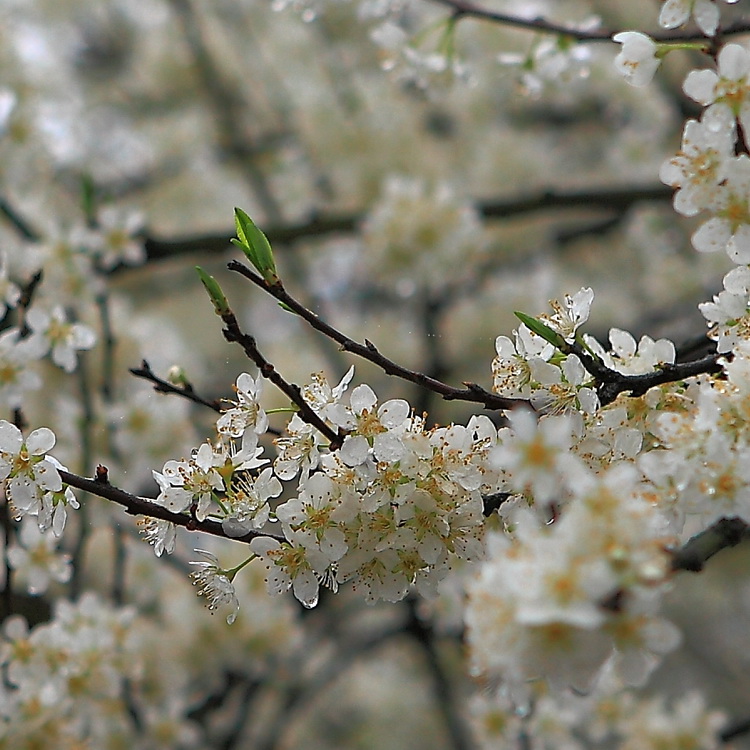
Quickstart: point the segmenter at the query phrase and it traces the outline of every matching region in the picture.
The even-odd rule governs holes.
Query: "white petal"
[[[356,387],[352,392],[350,398],[350,405],[354,412],[359,415],[366,409],[371,410],[377,402],[377,398],[374,392],[368,384],[363,384]]]
[[[388,429],[392,429],[401,425],[407,418],[410,412],[410,407],[408,402],[402,399],[394,399],[388,401],[381,406],[378,411],[378,415],[383,425]]]
[[[701,252],[715,252],[725,249],[730,239],[731,235],[729,224],[726,220],[718,217],[713,217],[704,223],[693,235],[691,239],[695,249]]]
[[[49,428],[43,427],[35,430],[29,435],[26,441],[26,445],[29,451],[33,455],[41,455],[46,453],[54,447],[56,440],[54,433]]]
[[[750,71],[750,55],[746,49],[742,46],[737,44],[727,44],[721,50],[718,56],[718,60],[719,72],[722,78],[737,81],[745,77]]]
[[[693,13],[696,22],[698,26],[703,32],[709,36],[713,36],[717,30],[720,18],[720,12],[717,6],[710,0],[696,0]]]
[[[734,262],[744,264],[750,263],[750,226],[743,225],[738,228],[727,247],[727,251],[730,257]]]
[[[319,584],[312,571],[307,570],[299,573],[295,578],[293,582],[293,589],[295,597],[308,609],[315,607],[318,601],[318,596]]]
[[[688,74],[683,85],[683,89],[686,95],[704,105],[708,105],[716,99],[715,87],[718,77],[714,71],[710,70],[693,70]]]
[[[19,452],[23,442],[23,437],[21,431],[13,424],[4,420],[0,420],[0,453],[16,454]]]
[[[690,4],[689,0],[667,0],[662,7],[659,18],[659,24],[665,28],[675,28],[682,25],[688,20],[690,13]]]

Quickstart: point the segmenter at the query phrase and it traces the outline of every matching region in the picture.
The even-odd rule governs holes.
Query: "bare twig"
[[[512,409],[521,405],[529,405],[528,401],[521,399],[513,399],[499,396],[474,383],[465,382],[462,390],[419,372],[408,369],[381,354],[375,345],[366,339],[363,345],[353,340],[320,318],[289,295],[281,283],[269,284],[243,264],[237,261],[229,261],[228,268],[244,276],[276,299],[307,322],[313,328],[338,343],[343,351],[351,352],[376,365],[386,373],[417,385],[440,395],[444,400],[458,400],[483,404],[485,408],[492,410]]]
[[[151,368],[146,359],[142,360],[140,368],[130,368],[129,372],[135,376],[146,380],[154,384],[154,391],[165,394],[171,394],[180,396],[195,403],[205,406],[217,412],[221,411],[220,403],[218,399],[209,400],[198,395],[195,391],[191,383],[187,382],[180,386],[176,386],[161,378],[156,375]]]

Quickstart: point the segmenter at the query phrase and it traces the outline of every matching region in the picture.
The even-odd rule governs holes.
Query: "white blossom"
[[[267,416],[259,402],[262,392],[262,377],[252,378],[248,373],[242,373],[237,379],[235,389],[238,399],[236,406],[224,412],[217,422],[217,432],[233,437],[241,437],[246,429],[250,428],[258,434],[264,433],[268,426]]]
[[[38,595],[46,592],[51,581],[62,583],[69,581],[72,574],[71,556],[57,551],[57,541],[54,535],[46,534],[39,530],[38,525],[24,517],[18,538],[19,544],[11,545],[7,552],[7,558],[10,566],[21,573],[25,581],[28,592],[33,595]]]
[[[639,87],[648,85],[652,79],[660,64],[660,59],[657,55],[658,46],[652,39],[643,33],[632,31],[626,31],[615,34],[612,38],[623,46],[615,59],[615,68],[625,79],[629,84]]]
[[[718,64],[718,71],[708,70],[694,70],[689,73],[683,85],[686,94],[703,105],[707,107],[702,117],[702,122],[712,129],[730,131],[734,126],[736,118],[747,133],[750,128],[750,54],[746,48],[737,44],[726,44],[719,52],[717,60]]]
[[[198,595],[205,597],[208,609],[212,612],[221,607],[228,607],[230,611],[226,618],[227,624],[232,624],[236,619],[240,605],[231,578],[220,565],[216,556],[212,553],[205,550],[196,549],[195,552],[201,556],[203,560],[190,562],[198,569],[190,574],[193,584],[198,587]]]
[[[676,156],[662,163],[659,175],[663,182],[677,189],[674,198],[674,209],[685,216],[692,216],[712,205],[717,187],[725,178],[728,164],[733,155],[734,137],[733,130],[713,130],[704,123],[689,119],[684,127],[681,150]]]

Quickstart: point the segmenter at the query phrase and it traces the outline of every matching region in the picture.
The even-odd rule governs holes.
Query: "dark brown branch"
[[[195,391],[191,383],[187,382],[181,386],[176,386],[158,377],[152,370],[148,362],[144,359],[141,364],[141,368],[130,368],[129,372],[135,376],[146,380],[153,383],[154,391],[165,394],[172,394],[180,396],[193,402],[207,407],[217,412],[221,412],[220,404],[218,399],[209,400],[201,397]]]
[[[261,375],[272,382],[280,390],[298,407],[298,414],[301,419],[313,426],[330,441],[330,450],[338,450],[343,442],[344,436],[333,431],[325,422],[307,403],[304,399],[298,385],[287,382],[276,370],[274,366],[259,351],[255,338],[241,330],[234,314],[231,310],[227,310],[221,317],[225,325],[223,332],[226,341],[238,343],[242,347],[246,354],[257,366]]]
[[[672,364],[663,364],[654,372],[637,375],[624,375],[608,367],[596,357],[585,351],[581,345],[576,342],[560,348],[566,354],[574,354],[579,357],[584,368],[596,379],[598,396],[602,405],[610,404],[620,393],[626,392],[635,397],[641,396],[653,387],[667,383],[678,382],[695,375],[722,372],[719,360],[723,355],[713,352],[697,360]]]
[[[381,354],[375,345],[366,339],[363,345],[355,341],[321,319],[288,294],[281,282],[274,284],[268,284],[247,267],[238,261],[229,261],[228,268],[240,274],[268,293],[307,322],[313,328],[339,344],[342,350],[353,353],[374,364],[388,374],[417,385],[440,395],[444,400],[458,400],[483,404],[485,408],[492,410],[501,410],[515,408],[522,404],[529,405],[528,401],[521,399],[513,399],[499,396],[474,383],[465,382],[462,390],[419,372],[414,371],[400,365]]]
[[[95,479],[82,477],[64,470],[58,470],[62,480],[65,484],[118,504],[125,508],[127,514],[144,516],[170,522],[192,531],[199,531],[216,536],[246,543],[257,537],[269,537],[283,541],[282,536],[260,531],[251,531],[240,537],[228,536],[219,521],[209,519],[199,520],[191,515],[173,512],[158,504],[152,499],[136,496],[109,483],[106,467],[99,466]]]
[[[573,28],[537,17],[532,19],[526,19],[489,10],[466,0],[430,0],[433,2],[451,8],[455,18],[469,17],[531,31],[561,35],[584,42],[611,42],[616,30],[600,29],[591,31]],[[656,41],[707,41],[704,33],[697,31],[667,31],[661,30],[648,35]],[[750,31],[750,21],[741,19],[721,29],[723,35],[746,33]]]
[[[719,740],[723,743],[727,743],[745,734],[750,733],[750,719],[746,718],[747,719],[736,721],[734,722],[719,733]]]
[[[599,390],[600,399],[603,404],[610,403],[619,393],[628,392],[633,396],[641,396],[652,387],[673,382],[678,382],[697,375],[721,372],[722,368],[718,360],[722,355],[715,352],[695,361],[663,365],[655,372],[638,375],[621,376],[615,380],[603,383]],[[584,362],[584,367],[588,368]]]

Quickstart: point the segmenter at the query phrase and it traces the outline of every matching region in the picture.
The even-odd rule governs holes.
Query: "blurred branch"
[[[738,517],[722,518],[710,527],[694,536],[681,547],[672,551],[672,569],[694,572],[700,572],[708,560],[722,550],[727,548],[734,547],[744,540],[750,538],[749,525]]]
[[[6,198],[0,196],[0,213],[11,225],[21,238],[29,241],[36,242],[41,240],[41,236],[15,209]]]
[[[7,554],[3,554],[4,566],[4,587],[0,596],[0,621],[5,617],[13,613],[13,571]],[[3,536],[3,549],[6,551],[10,549],[13,539],[12,524],[8,506],[7,497],[3,491],[4,496],[0,505],[0,526]]]
[[[241,123],[246,120],[249,108],[247,101],[239,96],[240,87],[230,82],[218,67],[204,39],[201,27],[192,4],[187,0],[169,0],[181,23],[186,41],[191,52],[204,94],[210,104],[218,133],[220,148],[240,169],[269,221],[279,222],[283,215],[280,205],[270,189],[265,176],[257,164],[257,152],[252,146],[252,140]]]
[[[357,660],[388,643],[394,638],[403,634],[402,626],[354,638],[350,638],[344,646],[337,640],[337,651],[319,667],[313,675],[304,682],[300,680],[288,686],[281,705],[274,720],[262,739],[256,742],[254,746],[255,750],[280,750],[288,747],[284,735],[293,721],[294,715],[310,704],[320,696],[321,692],[331,685],[352,668]]]
[[[531,18],[522,18],[489,10],[466,0],[432,0],[430,1],[452,9],[454,18],[470,17],[499,24],[537,32],[556,34],[585,42],[612,42],[612,36],[619,30],[598,29],[590,30],[557,24],[539,17]],[[707,41],[706,35],[699,31],[684,32],[680,31],[665,31],[661,29],[648,35],[656,41]],[[721,29],[722,35],[747,33],[750,29],[750,20],[741,19]]]
[[[476,208],[480,216],[488,220],[499,220],[540,211],[583,208],[624,212],[636,203],[644,201],[662,201],[671,200],[674,190],[661,184],[629,187],[607,187],[576,190],[566,190],[547,188],[524,195],[476,202]],[[365,212],[328,213],[314,213],[308,221],[285,223],[270,223],[264,227],[264,232],[271,243],[288,245],[294,241],[333,234],[348,234],[356,232],[365,217]],[[195,235],[173,238],[146,237],[144,242],[148,260],[156,260],[194,252],[223,253],[229,246],[235,232]]]
[[[727,743],[742,735],[750,733],[750,718],[747,719],[736,721],[719,733],[719,740],[724,743]]]
[[[437,639],[434,629],[420,618],[416,610],[416,600],[413,596],[407,600],[409,611],[409,620],[407,626],[407,631],[414,639],[423,652],[426,660],[428,671],[432,678],[435,697],[440,711],[444,718],[452,746],[456,750],[471,750],[474,745],[458,705],[452,686],[453,678],[444,667],[438,648]]]

